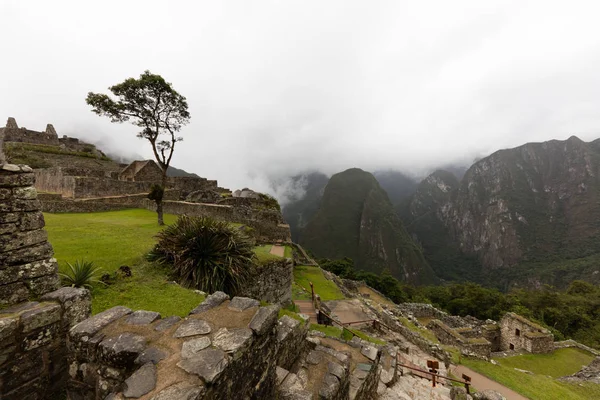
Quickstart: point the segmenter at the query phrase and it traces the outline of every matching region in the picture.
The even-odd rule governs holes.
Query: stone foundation
[[[453,329],[449,327],[442,322],[434,319],[427,324],[427,329],[431,330],[442,344],[457,346],[464,354],[475,357],[487,359],[490,357],[492,344],[484,338],[474,336],[477,333],[468,329],[463,331],[472,337],[466,337],[462,335],[459,329]]]
[[[516,350],[523,349],[532,353],[546,353],[554,350],[553,335],[546,329],[514,313],[507,312],[500,322],[501,330],[501,342],[500,344],[501,350]]]

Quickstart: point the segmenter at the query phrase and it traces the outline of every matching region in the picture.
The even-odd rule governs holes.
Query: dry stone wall
[[[292,300],[292,294],[291,290],[293,278],[293,259],[282,259],[280,260],[272,261],[265,264],[253,266],[248,281],[241,290],[240,295],[255,298],[271,303],[286,305],[290,304]]]
[[[500,322],[501,330],[501,350],[523,349],[532,353],[546,353],[554,350],[553,335],[546,329],[512,312],[507,312]]]
[[[67,374],[66,351],[66,336],[69,329],[90,315],[91,299],[87,289],[63,288],[56,290],[59,285],[56,260],[44,229],[44,220],[34,187],[34,175],[28,166],[0,164],[0,398],[5,400],[48,399],[62,392],[65,386]]]

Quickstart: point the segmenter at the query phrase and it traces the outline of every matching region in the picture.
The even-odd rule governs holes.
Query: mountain
[[[600,269],[595,262],[600,252],[600,139],[588,144],[574,136],[564,141],[553,140],[541,143],[529,143],[513,149],[500,150],[472,165],[458,185],[446,174],[434,173],[423,182],[412,197],[402,205],[400,212],[410,231],[424,247],[426,257],[436,271],[446,268],[439,243],[444,243],[443,250],[461,257],[476,257],[478,264],[467,266],[465,273],[477,277],[479,271],[487,282],[506,287],[517,285],[538,285],[546,283],[564,287],[571,279],[586,279],[596,283],[600,281]]]
[[[295,193],[288,197],[288,201],[283,205],[282,210],[284,219],[290,226],[292,239],[298,243],[301,232],[308,222],[318,210],[325,186],[329,180],[327,176],[319,172],[304,174],[291,177],[291,187],[296,188]]]
[[[409,177],[401,172],[393,170],[388,170],[386,171],[375,171],[373,174],[382,188],[386,191],[391,202],[394,205],[399,203],[411,195],[416,191],[418,183],[415,179]]]
[[[167,170],[167,175],[171,177],[194,177],[199,178],[199,176],[198,175],[194,173],[190,173],[182,169],[177,168],[172,166],[169,166]]]
[[[332,176],[325,188],[319,208],[300,235],[300,243],[313,252],[317,257],[332,258],[349,257],[353,259],[357,268],[376,273],[380,273],[387,269],[393,275],[401,280],[418,284],[435,282],[435,275],[425,260],[420,248],[413,242],[396,213],[387,195],[373,175],[360,169],[354,168]]]

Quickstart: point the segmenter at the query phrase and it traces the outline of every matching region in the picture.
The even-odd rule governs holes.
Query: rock
[[[504,396],[497,392],[493,390],[485,390],[481,392],[478,392],[472,395],[473,399],[478,400],[508,400]]]
[[[143,365],[150,362],[156,364],[163,359],[167,357],[167,353],[155,347],[150,347],[142,352],[134,362],[139,365]]]
[[[164,331],[170,328],[180,321],[181,319],[180,317],[176,316],[171,316],[161,320],[155,325],[154,330],[160,332]]]
[[[129,315],[126,319],[126,323],[134,325],[146,325],[151,323],[159,319],[160,319],[160,313],[150,311],[138,310]]]
[[[319,351],[313,350],[307,355],[306,360],[306,362],[310,364],[316,365],[320,363],[323,358],[323,354]]]
[[[222,328],[213,336],[213,345],[220,348],[225,352],[232,353],[244,348],[252,337],[252,330],[248,328],[236,328],[228,330],[227,328]]]
[[[249,308],[256,307],[260,306],[260,302],[257,300],[245,297],[234,297],[229,304],[228,308],[235,311],[243,311]]]
[[[467,393],[465,388],[461,387],[453,386],[450,390],[450,396],[451,400],[467,400]]]
[[[208,310],[217,307],[225,301],[229,299],[229,296],[223,292],[218,291],[208,296],[199,306],[198,306],[189,313],[192,314],[197,314]]]
[[[202,378],[205,382],[210,383],[223,372],[228,363],[228,360],[225,352],[219,349],[207,348],[190,358],[184,359],[176,365],[189,373],[197,375]]]
[[[156,366],[152,363],[147,363],[135,372],[127,379],[125,381],[125,389],[123,393],[127,398],[138,398],[148,393],[154,389],[156,385]]]
[[[187,341],[183,343],[182,348],[181,354],[182,358],[189,358],[195,355],[202,350],[210,346],[212,341],[207,337],[199,337],[201,338],[192,339]]]
[[[286,378],[289,373],[289,371],[278,366],[276,366],[276,379],[277,385],[281,385],[281,384],[285,378]]]
[[[130,309],[122,306],[117,306],[110,309],[106,310],[91,317],[74,326],[69,333],[71,337],[77,339],[84,336],[92,336],[106,326],[116,320],[133,312]]]
[[[324,379],[322,383],[321,387],[319,391],[319,399],[333,399],[339,390],[340,384],[338,378],[331,374],[327,374]]]
[[[211,332],[211,327],[206,321],[197,319],[188,319],[182,323],[174,333],[174,337],[179,338],[197,335],[202,335],[207,334]]]
[[[276,305],[267,306],[259,308],[248,325],[251,330],[256,334],[260,336],[266,333],[273,328],[277,320],[279,312],[280,307]]]
[[[109,365],[119,368],[130,367],[141,353],[145,350],[146,344],[146,340],[144,337],[130,333],[123,333],[116,337],[111,337],[104,340],[99,344],[100,357]]]
[[[45,305],[41,304],[37,307],[28,311],[25,311],[21,316],[22,331],[26,333],[51,324],[60,321],[61,315],[61,308],[59,304],[55,303],[46,303]]]
[[[319,331],[313,330],[311,330],[308,334],[311,336],[319,337],[324,338],[326,337],[325,333]]]
[[[328,365],[328,373],[329,373],[335,376],[341,380],[346,376],[346,369],[342,366],[339,364],[333,362],[329,362]]]
[[[150,400],[196,400],[202,397],[201,395],[206,391],[205,387],[201,386],[196,386],[190,385],[186,383],[178,383],[173,385],[166,388],[151,398]]]
[[[372,346],[366,345],[368,346],[363,346],[361,350],[361,354],[362,354],[366,357],[372,361],[375,361],[377,357],[378,351],[378,349]]]

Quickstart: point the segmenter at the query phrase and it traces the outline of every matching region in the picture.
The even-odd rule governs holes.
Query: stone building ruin
[[[161,183],[162,177],[162,171],[158,165],[152,160],[142,160],[140,161],[134,161],[122,170],[119,176],[119,180],[124,181],[141,181],[157,183]]]
[[[538,325],[515,313],[507,312],[500,322],[501,331],[500,340],[500,350],[504,351],[509,350],[525,350],[531,353],[546,353],[554,350],[554,338],[552,333],[546,329]]]

